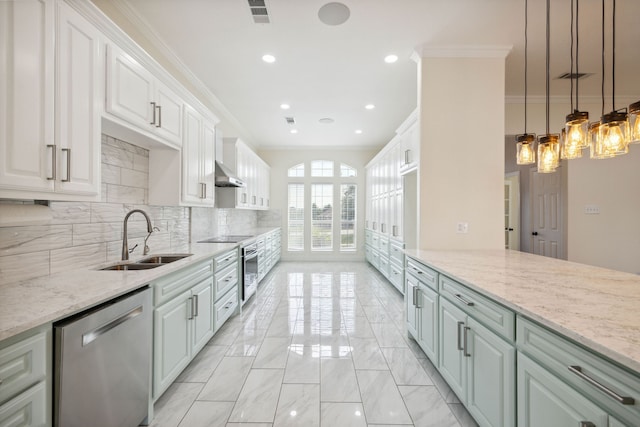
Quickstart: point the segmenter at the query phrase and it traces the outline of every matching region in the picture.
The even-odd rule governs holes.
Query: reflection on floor
[[[262,282],[257,293],[244,308],[242,315],[231,318],[156,404],[153,426],[161,427],[268,426],[308,426],[338,427],[383,425],[390,426],[477,426],[413,340],[408,339],[404,322],[403,298],[388,282],[366,263],[290,263],[280,262]]]

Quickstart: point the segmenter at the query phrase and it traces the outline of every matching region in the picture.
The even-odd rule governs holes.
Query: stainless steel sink
[[[102,268],[100,270],[124,271],[139,270],[143,270],[155,268],[160,266],[163,264],[152,264],[130,263],[125,264],[117,264]]]
[[[155,255],[147,257],[137,261],[137,264],[165,264],[174,262],[183,259],[192,255],[193,254],[172,254],[168,255]]]

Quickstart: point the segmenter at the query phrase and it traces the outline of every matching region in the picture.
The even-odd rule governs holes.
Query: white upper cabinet
[[[402,174],[407,173],[415,169],[419,163],[419,152],[420,144],[419,131],[417,117],[417,109],[406,119],[396,132],[401,139],[402,155],[400,166],[400,173]]]
[[[60,200],[95,200],[99,197],[100,181],[100,124],[103,72],[101,33],[63,2],[36,0],[0,1],[0,19],[4,33],[0,40],[0,67],[5,78],[0,80],[2,95],[0,102],[0,197]]]
[[[172,145],[178,147],[182,144],[182,114],[184,101],[151,73],[133,58],[115,45],[111,44],[107,46],[106,111],[116,117],[133,126],[138,131],[148,136],[155,137]]]

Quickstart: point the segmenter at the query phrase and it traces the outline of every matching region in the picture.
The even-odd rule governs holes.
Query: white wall
[[[567,191],[565,208],[567,260],[640,274],[640,223],[637,219],[640,208],[640,145],[631,145],[629,154],[611,159],[595,160],[588,159],[588,151],[584,152],[585,158],[566,161],[562,160],[562,167],[566,169],[567,177],[566,187]],[[519,101],[506,103],[506,134],[523,132],[523,121],[524,113],[523,104]],[[545,105],[537,98],[529,107],[528,132],[541,133],[545,132]],[[550,111],[550,120],[551,132],[558,132],[564,124],[566,114],[570,112],[570,104],[554,98]],[[581,110],[590,112],[590,121],[599,120],[601,113],[601,101],[592,98],[581,104]],[[588,215],[584,213],[585,205],[597,205],[600,209],[600,215]],[[634,98],[620,98],[616,101],[617,107],[628,105]],[[611,107],[610,100],[606,100],[607,113]]]
[[[421,249],[495,249],[504,248],[504,214],[503,210],[504,164],[504,85],[505,58],[421,58],[418,69],[419,88],[418,101],[421,140],[419,192],[420,196],[420,239],[419,244]],[[468,234],[457,233],[458,222],[468,222]]]
[[[365,199],[365,166],[378,150],[326,150],[322,149],[296,150],[286,149],[288,150],[262,150],[257,154],[271,166],[271,181],[270,186],[272,211],[279,211],[282,230],[282,244],[283,248],[282,259],[287,261],[300,260],[322,261],[327,260],[364,260],[364,221]],[[288,181],[287,172],[290,167],[303,162],[307,162],[311,160],[332,160],[336,162],[344,162],[357,169],[358,176],[356,180],[357,186],[357,251],[352,253],[346,252],[342,253],[314,252],[307,251],[299,252],[287,252],[288,240],[286,223],[287,219],[287,185]]]

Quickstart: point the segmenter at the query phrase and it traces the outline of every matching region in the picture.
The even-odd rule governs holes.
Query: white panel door
[[[184,103],[182,99],[162,83],[156,81],[155,98],[157,112],[154,132],[166,140],[178,146],[182,144],[182,122],[183,107]]]
[[[531,238],[532,242],[533,253],[540,255],[556,258],[564,258],[563,234],[562,213],[561,181],[562,177],[561,172],[540,174],[532,170],[532,214],[532,234]]]
[[[54,191],[53,163],[55,159],[54,120],[54,2],[41,0],[22,0],[20,1],[0,1],[0,87],[0,188],[20,190]]]
[[[101,113],[104,96],[103,81],[103,67],[101,41],[101,33],[68,5],[63,2],[58,2],[58,18],[56,74],[57,85],[56,112],[56,141],[60,149],[58,159],[59,179],[56,183],[56,192],[95,195],[100,191],[101,139]]]

